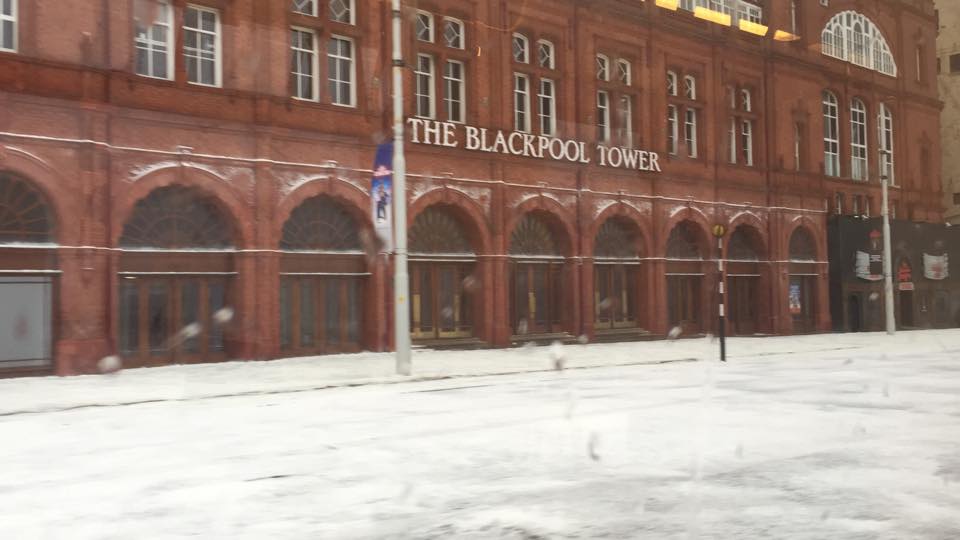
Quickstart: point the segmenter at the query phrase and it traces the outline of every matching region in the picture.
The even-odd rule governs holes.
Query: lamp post
[[[404,110],[402,38],[402,16],[400,0],[392,0],[392,51],[394,143],[393,164],[393,190],[395,254],[394,285],[396,372],[401,375],[411,375],[411,361],[408,300],[409,291],[407,251],[407,227],[406,170],[404,147]]]
[[[886,333],[892,336],[895,332],[896,326],[894,311],[892,271],[891,226],[890,228],[888,191],[889,177],[889,160],[890,152],[882,149],[881,154],[882,159],[881,168],[882,200],[883,235],[883,270],[884,282]]]
[[[726,363],[726,351],[725,336],[726,332],[725,295],[724,262],[724,256],[723,241],[726,231],[725,225],[717,224],[712,229],[712,233],[717,240],[718,254],[718,290],[719,294],[718,309],[718,330],[720,342],[720,360]]]

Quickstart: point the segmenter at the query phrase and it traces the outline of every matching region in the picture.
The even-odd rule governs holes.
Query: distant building
[[[939,34],[937,42],[940,99],[945,103],[941,119],[942,157],[942,173],[946,221],[960,225],[960,3],[956,0],[937,0],[936,5],[939,16]]]

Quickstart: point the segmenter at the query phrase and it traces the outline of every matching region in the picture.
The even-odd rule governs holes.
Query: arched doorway
[[[47,371],[53,366],[53,308],[56,291],[56,277],[59,273],[55,239],[55,222],[50,206],[43,195],[26,179],[10,172],[0,172],[0,371],[5,373],[18,372]]]
[[[229,352],[225,329],[232,318],[231,286],[234,280],[234,230],[230,221],[214,199],[195,189],[179,185],[158,188],[137,202],[123,229],[120,240],[118,345],[127,365],[156,365],[224,360]]]
[[[473,337],[474,333],[475,307],[473,297],[479,286],[479,281],[474,274],[476,270],[476,255],[461,223],[454,211],[444,206],[436,205],[427,208],[417,216],[409,231],[411,316],[411,333],[414,340],[426,341]]]
[[[671,232],[667,242],[666,257],[667,302],[668,310],[668,324],[670,328],[679,328],[683,334],[700,334],[703,330],[703,299],[704,273],[703,262],[706,242],[702,229],[691,221],[686,220],[677,224]]]
[[[604,222],[597,232],[594,243],[594,325],[597,332],[608,332],[618,329],[639,327],[640,322],[639,309],[640,301],[641,263],[640,259],[644,250],[642,238],[633,223],[623,218],[613,217]]]
[[[519,220],[512,233],[509,254],[511,263],[510,300],[512,332],[517,336],[558,333],[564,330],[563,306],[566,295],[563,284],[567,275],[563,253],[550,222],[549,215],[530,211]]]
[[[368,276],[367,262],[361,241],[359,223],[346,207],[329,196],[321,195],[307,199],[292,211],[283,228],[280,241],[279,342],[283,355],[308,355],[358,351],[362,348],[363,330],[363,289]]]
[[[798,227],[791,235],[789,247],[789,280],[788,303],[789,309],[792,319],[794,333],[810,333],[816,331],[816,288],[819,275],[817,264],[817,254],[816,243],[811,233],[805,227]]]
[[[760,331],[761,325],[760,317],[762,304],[760,292],[762,288],[761,281],[762,277],[761,258],[763,251],[763,243],[759,232],[753,227],[746,225],[740,225],[731,234],[726,257],[729,261],[727,272],[728,293],[727,298],[729,309],[728,317],[732,333],[738,335],[751,335]]]

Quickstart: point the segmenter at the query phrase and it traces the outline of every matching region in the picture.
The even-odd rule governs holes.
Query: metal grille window
[[[867,141],[867,120],[866,109],[862,101],[858,99],[854,99],[851,103],[850,113],[851,117],[851,178],[858,180],[867,180],[868,176]]]
[[[896,181],[894,171],[894,135],[893,116],[891,111],[885,104],[881,104],[878,117],[880,174],[885,175],[890,183],[895,185]]]
[[[686,109],[685,122],[685,140],[689,157],[694,158],[698,157],[698,124],[697,111],[696,109],[688,108]]]
[[[530,132],[530,96],[529,79],[525,74],[514,73],[514,104],[515,130],[522,132]]]
[[[345,106],[355,106],[355,73],[354,44],[351,39],[338,36],[331,36],[328,46],[328,81],[330,100],[333,104]]]
[[[330,0],[329,5],[330,18],[332,21],[351,25],[355,23],[354,16],[354,0]]]
[[[608,92],[602,90],[597,92],[597,117],[598,139],[601,142],[606,143],[610,141],[610,105]]]
[[[512,41],[512,48],[514,60],[519,63],[529,63],[529,40],[521,34],[514,34]]]
[[[446,18],[444,21],[444,40],[447,46],[456,49],[464,49],[464,27],[462,22],[458,20],[450,18]]]
[[[188,79],[190,83],[209,86],[220,86],[220,69],[220,30],[219,11],[193,6],[187,6],[184,17],[184,54]]]
[[[136,52],[135,65],[136,73],[145,76],[166,79],[173,79],[173,56],[171,52],[172,26],[172,8],[167,2],[158,2],[156,6],[156,12],[155,19],[150,22],[137,20],[135,26],[135,46]],[[0,0],[5,10],[12,0]]]
[[[554,81],[547,79],[541,79],[540,83],[538,96],[539,102],[539,110],[540,130],[542,135],[549,136],[554,136],[556,128],[556,103],[555,86]]]
[[[317,100],[317,82],[318,62],[316,46],[316,36],[312,31],[294,28],[291,32],[291,53],[292,57],[291,76],[291,84],[293,97],[306,100]]]
[[[465,121],[465,76],[463,63],[451,60],[446,63],[444,75],[445,87],[445,93],[444,97],[447,117],[448,121],[461,123]]]
[[[317,16],[317,0],[292,0],[292,10],[297,13],[313,16]]]
[[[555,68],[555,58],[554,47],[551,42],[544,40],[540,40],[538,43],[538,62],[540,67],[551,70]]]
[[[433,15],[427,12],[418,11],[416,16],[415,31],[417,40],[432,43],[434,40],[434,22]]]
[[[831,92],[824,92],[822,96],[823,121],[824,139],[824,173],[828,176],[840,176],[839,136],[839,111],[836,97]]]
[[[434,58],[428,55],[420,54],[417,58],[417,64],[415,73],[416,77],[416,112],[417,116],[425,118],[434,118],[436,113],[435,104],[435,67]]]

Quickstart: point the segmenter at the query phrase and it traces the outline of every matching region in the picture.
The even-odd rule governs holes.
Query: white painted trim
[[[125,271],[117,272],[117,275],[126,277],[147,276],[174,276],[178,275],[197,276],[235,276],[239,274],[238,272],[205,272],[201,271],[195,272],[184,271],[180,272],[147,272]]]
[[[350,272],[307,272],[303,273],[289,272],[281,272],[279,275],[283,277],[316,277],[331,276],[354,277],[365,277],[373,275],[368,272],[348,273]]]
[[[5,274],[35,274],[54,275],[58,275],[63,274],[63,270],[35,269],[0,269],[0,275]]]

